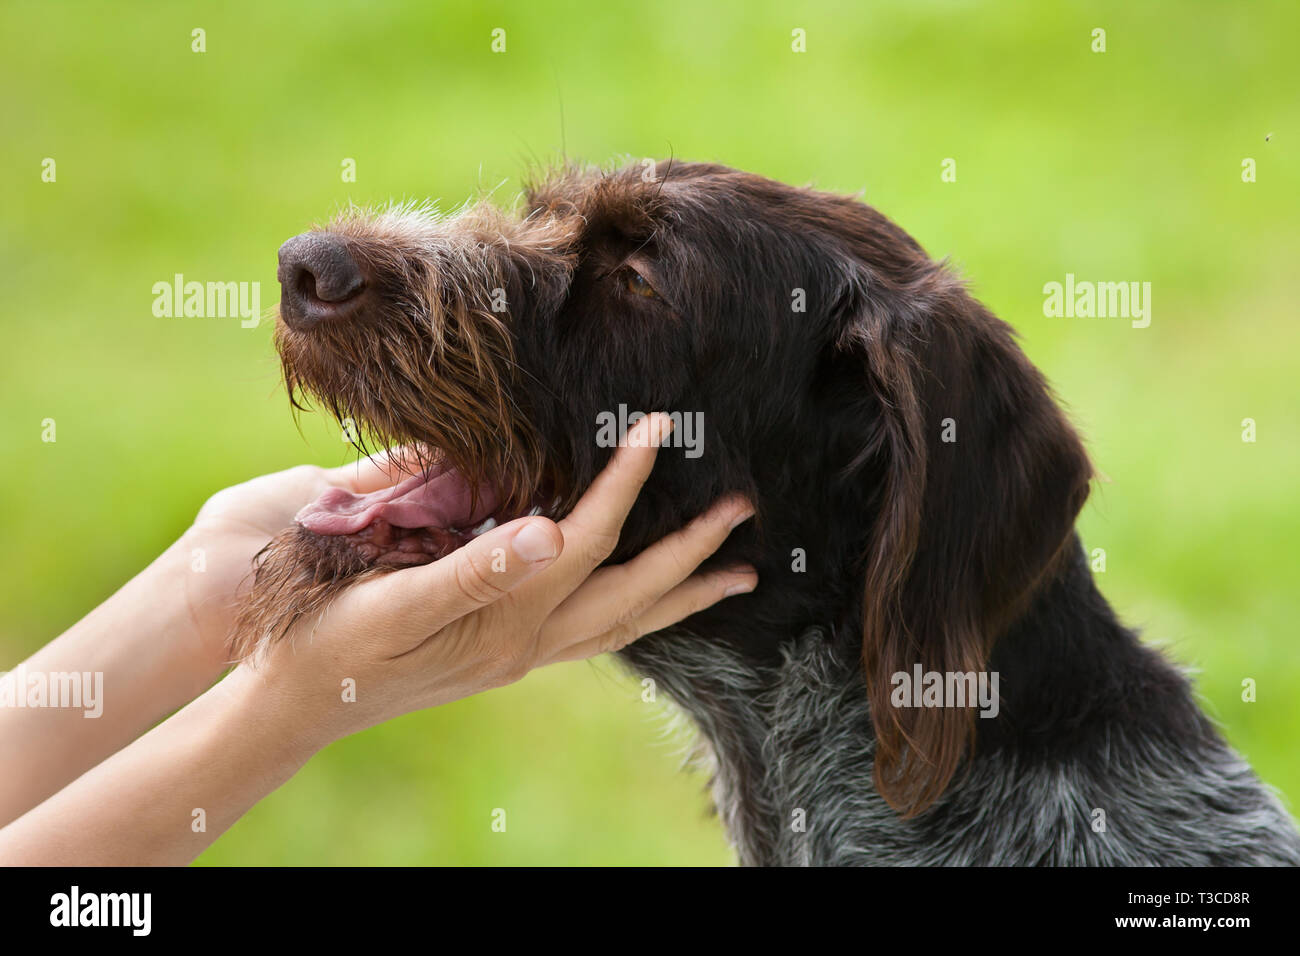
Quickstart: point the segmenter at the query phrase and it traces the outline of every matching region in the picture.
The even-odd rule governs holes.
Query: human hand
[[[311,749],[407,712],[441,704],[517,680],[532,669],[556,661],[580,659],[620,648],[640,636],[668,626],[733,594],[752,590],[758,579],[751,567],[692,574],[754,510],[743,498],[724,498],[684,528],[653,545],[623,565],[597,569],[615,548],[623,523],[653,466],[659,442],[672,423],[658,414],[640,421],[568,517],[557,524],[542,516],[522,518],[497,527],[437,562],[364,580],[346,590],[324,610],[297,623],[284,640],[270,646],[227,678],[236,686],[258,681],[261,693],[271,696],[287,733],[297,733]],[[343,701],[344,680],[354,681],[355,700]],[[318,492],[303,485],[297,503]]]
[[[277,533],[290,524],[298,509],[332,484],[363,493],[378,490],[400,477],[400,467],[383,456],[330,470],[305,466],[257,478],[217,493],[203,506],[192,526],[160,556],[109,598],[24,663],[33,672],[92,672],[100,676],[111,703],[88,721],[78,708],[0,708],[0,751],[13,771],[0,789],[0,827],[17,817],[132,742],[167,715],[204,694],[230,664],[228,638],[241,586],[250,581],[253,556]]]
[[[220,665],[232,659],[229,648],[230,627],[237,607],[239,591],[250,581],[253,557],[278,533],[292,524],[296,513],[330,486],[342,487],[361,495],[384,488],[403,477],[404,450],[399,449],[331,469],[305,465],[254,478],[215,493],[201,508],[192,525],[177,544],[184,589],[201,652]]]

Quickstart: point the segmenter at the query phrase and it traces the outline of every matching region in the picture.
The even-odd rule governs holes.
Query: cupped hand
[[[231,624],[242,589],[251,582],[252,559],[275,535],[291,525],[298,511],[329,487],[340,486],[360,495],[372,492],[397,482],[410,473],[403,448],[331,469],[305,465],[258,477],[218,492],[203,505],[191,526],[177,543],[186,596],[202,652],[219,665],[230,660],[229,641]]]
[[[617,650],[646,633],[662,629],[727,597],[754,589],[758,578],[751,567],[694,573],[753,510],[742,498],[724,498],[687,525],[620,566],[598,567],[615,549],[624,521],[654,464],[658,443],[672,426],[666,415],[641,419],[572,512],[558,524],[541,516],[517,519],[481,535],[457,551],[433,563],[363,580],[340,594],[323,611],[300,620],[285,638],[237,668],[236,681],[256,680],[281,702],[286,719],[318,746],[404,713],[441,704],[517,680],[535,667]],[[315,480],[335,472],[299,476],[296,502],[310,500],[320,489]]]

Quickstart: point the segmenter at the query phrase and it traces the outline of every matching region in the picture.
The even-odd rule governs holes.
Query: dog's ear
[[[887,274],[863,264],[872,251],[862,249],[836,309],[838,353],[867,384],[861,393],[866,430],[855,467],[873,483],[865,567],[863,665],[877,739],[875,774],[878,791],[906,817],[920,813],[943,793],[975,739],[974,708],[893,706],[894,674],[921,672],[982,672],[994,641],[1020,611],[1071,535],[1073,523],[1087,496],[1091,469],[1079,438],[1054,401],[1043,378],[1014,342],[1011,330],[968,295],[963,286],[907,239],[905,246],[884,241],[897,258]]]

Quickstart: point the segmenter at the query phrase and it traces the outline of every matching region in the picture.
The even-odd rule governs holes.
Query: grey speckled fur
[[[1132,739],[1106,741],[1108,775],[1088,775],[1076,764],[1018,767],[1010,756],[977,757],[936,805],[913,821],[901,821],[872,785],[873,735],[866,697],[857,669],[838,661],[822,630],[811,629],[785,646],[780,667],[762,672],[723,647],[681,630],[662,632],[637,649],[636,669],[651,675],[694,720],[713,756],[715,803],[742,865],[1300,865],[1300,838],[1280,802],[1226,743],[1197,754],[1173,752]],[[1105,832],[1094,832],[1094,810],[1105,811]],[[803,810],[804,832],[795,829],[797,810]]]

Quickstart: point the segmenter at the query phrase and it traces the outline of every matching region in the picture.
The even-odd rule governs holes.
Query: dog
[[[742,864],[1067,865],[1244,865],[1300,863],[1300,837],[1285,809],[1198,709],[1187,677],[1119,621],[1095,585],[1074,525],[1093,473],[1081,440],[1007,327],[901,228],[859,199],[794,187],[712,163],[659,162],[603,170],[569,164],[530,187],[515,212],[476,202],[448,216],[414,205],[348,212],[281,247],[276,343],[294,404],[311,399],[377,441],[425,448],[420,466],[376,507],[325,497],[263,550],[235,637],[241,654],[275,639],[354,580],[445,556],[487,526],[532,512],[563,517],[610,456],[596,425],[619,409],[697,416],[704,426],[697,456],[663,450],[609,560],[620,563],[684,524],[724,493],[743,493],[757,510],[705,566],[754,565],[761,585],[628,646],[619,655],[635,672],[652,678],[695,722],[712,761],[714,801]]]

